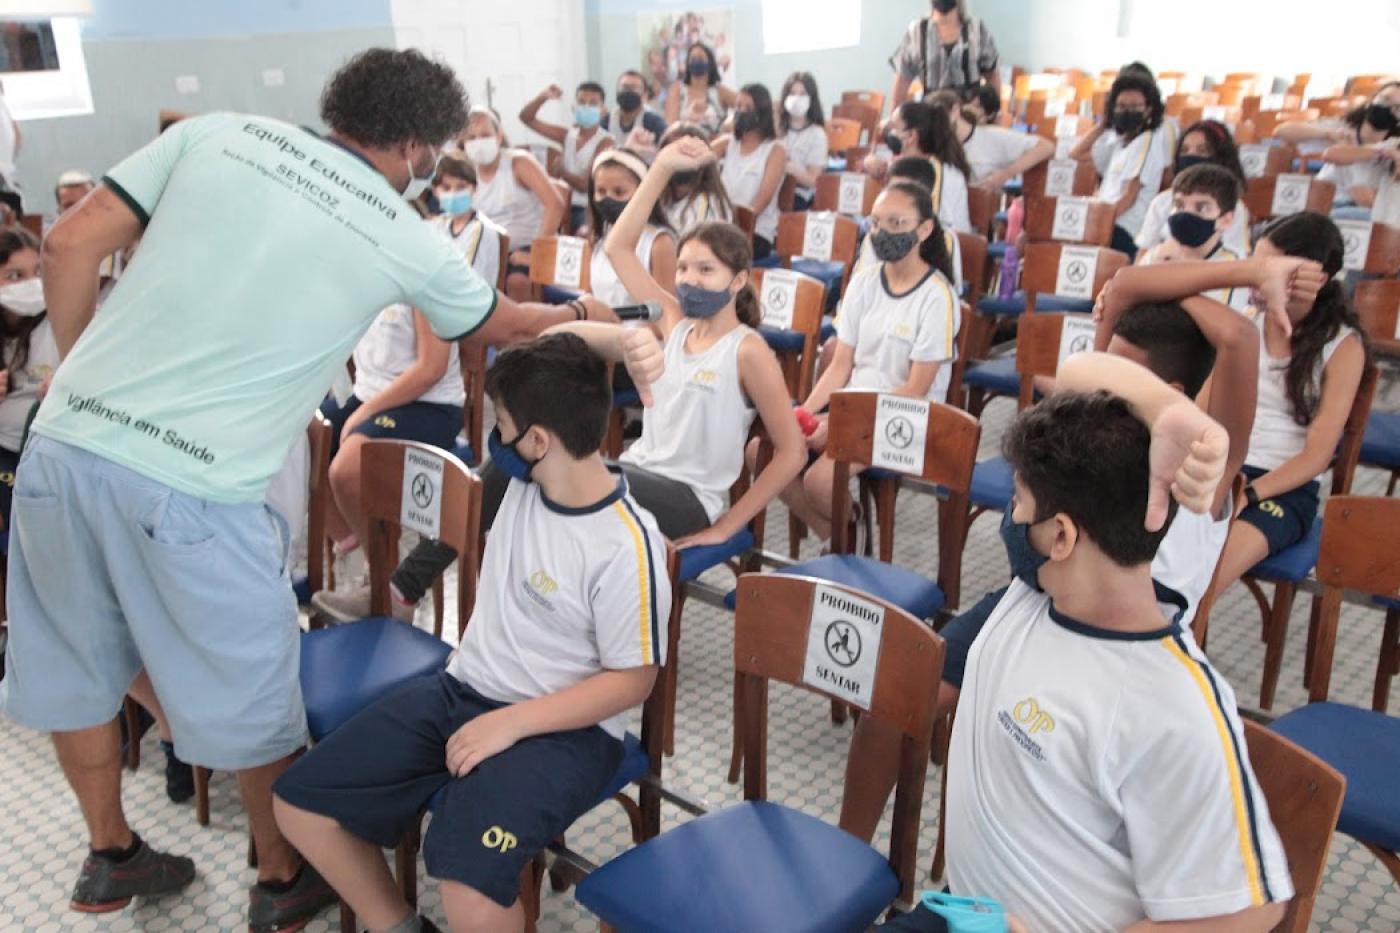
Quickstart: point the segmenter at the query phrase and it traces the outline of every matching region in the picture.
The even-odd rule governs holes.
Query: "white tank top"
[[[1286,390],[1286,372],[1291,357],[1275,358],[1269,356],[1264,340],[1265,313],[1257,313],[1255,317],[1260,336],[1260,351],[1256,413],[1245,461],[1248,466],[1270,471],[1301,453],[1305,447],[1308,427],[1296,424]],[[1325,345],[1314,375],[1315,384],[1320,385],[1325,367],[1338,346],[1354,332],[1350,327],[1344,327]]]
[[[673,230],[682,235],[692,227],[701,222],[709,220],[732,222],[732,214],[724,208],[723,203],[704,192],[695,192],[692,196],[688,196],[664,208],[667,217]]]
[[[602,246],[602,236],[595,243],[590,264],[590,294],[611,307],[638,303],[620,281]],[[652,248],[658,236],[671,236],[670,231],[648,224],[639,238],[635,252],[644,267],[649,267]]]
[[[354,395],[363,402],[380,392],[417,360],[416,333],[412,307],[396,303],[381,311],[357,345],[353,354],[355,369]],[[449,344],[448,363],[444,376],[415,401],[462,406],[466,398],[456,344]]]
[[[702,353],[686,353],[685,342],[695,325],[687,320],[675,326],[664,348],[665,374],[652,386],[653,406],[644,409],[642,437],[624,452],[620,460],[690,486],[712,522],[726,511],[729,491],[742,469],[745,443],[756,412],[742,392],[737,358],[742,341],[755,330],[741,324]]]
[[[518,183],[512,167],[515,159],[527,155],[517,150],[506,149],[502,152],[495,174],[489,182],[479,179],[473,197],[473,206],[506,230],[513,249],[527,249],[539,234],[544,212],[543,206],[533,192]]]
[[[746,155],[741,153],[739,139],[731,139],[726,149],[721,176],[731,202],[736,205],[750,206],[757,200],[769,154],[778,141],[768,139]],[[756,216],[755,233],[772,242],[776,240],[778,221],[778,199],[775,193],[762,212]]]
[[[608,133],[599,127],[591,138],[580,147],[579,142],[580,131],[578,127],[570,127],[566,133],[562,153],[562,165],[566,171],[586,177],[591,171],[592,163],[602,139],[608,138]],[[571,204],[575,206],[587,207],[587,193],[573,190],[571,194]]]

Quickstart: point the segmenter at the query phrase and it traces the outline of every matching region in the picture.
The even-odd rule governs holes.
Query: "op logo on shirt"
[[[1036,698],[1028,697],[1018,702],[1009,713],[1003,709],[998,715],[998,721],[1013,740],[1022,750],[1038,761],[1045,760],[1045,753],[1040,743],[1031,737],[1035,735],[1053,732],[1056,724],[1052,714],[1041,708]]]
[[[553,611],[554,607],[549,598],[559,591],[559,585],[544,569],[538,569],[531,573],[523,585],[528,596],[543,608]]]
[[[718,372],[714,370],[708,369],[698,368],[691,374],[689,382],[691,386],[713,393],[718,379]]]

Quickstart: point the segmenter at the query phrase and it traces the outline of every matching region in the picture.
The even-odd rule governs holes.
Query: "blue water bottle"
[[[945,920],[949,933],[1007,933],[1008,928],[1005,910],[999,902],[993,899],[977,897],[960,897],[940,892],[929,891],[922,894],[922,902],[925,907]]]

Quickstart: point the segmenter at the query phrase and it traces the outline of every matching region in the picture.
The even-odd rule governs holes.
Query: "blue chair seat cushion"
[[[825,308],[829,311],[835,309],[838,304],[845,267],[841,261],[823,261],[798,257],[794,257],[790,264],[792,270],[809,276],[823,283],[827,288]]]
[[[1306,579],[1316,565],[1319,557],[1323,520],[1317,519],[1302,540],[1266,558],[1254,566],[1249,572],[1252,577],[1271,582],[1297,583]]]
[[[309,605],[312,595],[309,578],[305,576],[298,576],[293,582],[292,587],[299,606],[304,606]]]
[[[475,458],[474,451],[470,443],[459,442],[453,447],[452,454],[465,464],[471,464]]]
[[[644,777],[650,769],[650,762],[639,738],[634,734],[629,732],[624,735],[623,744],[623,756],[616,772],[600,797],[600,802],[608,800],[632,783]]]
[[[1018,291],[1008,298],[993,296],[985,297],[979,301],[978,312],[1000,316],[1014,316],[1025,312],[1026,299],[1024,291]],[[1088,313],[1092,311],[1093,302],[1089,300],[1060,297],[1055,295],[1037,294],[1036,310],[1050,312]]]
[[[640,395],[634,387],[633,389],[625,389],[615,390],[613,396],[613,405],[614,409],[636,406],[640,404]]]
[[[775,252],[760,259],[754,259],[751,264],[751,268],[778,268],[781,264],[781,257]]]
[[[1006,241],[994,241],[988,244],[988,254],[989,258],[999,261],[1003,259],[1007,250],[1012,244]]]
[[[690,821],[620,855],[579,883],[575,893],[581,904],[605,921],[629,933],[784,930],[808,933],[844,933],[869,927],[898,894],[898,881],[884,856],[844,830],[803,813],[765,801],[740,803]]]
[[[746,528],[720,544],[686,548],[679,551],[678,581],[683,584],[694,580],[707,570],[746,553],[754,547],[754,538],[750,529]]]
[[[813,577],[869,593],[895,605],[919,619],[931,618],[944,605],[945,597],[937,583],[909,569],[860,556],[831,554],[779,568],[775,573]],[[726,598],[726,604],[732,609],[736,598],[732,591]]]
[[[580,298],[584,293],[577,289],[552,285],[543,285],[541,291],[542,302],[550,304],[566,304],[570,301]]]
[[[1013,472],[1008,461],[1000,456],[975,464],[971,482],[969,497],[974,507],[1002,510],[1011,499],[1014,491],[1012,478]]]
[[[1020,390],[1020,376],[1016,369],[1016,361],[1014,356],[1008,355],[972,364],[965,371],[963,381],[966,386],[1004,395],[1017,396]]]
[[[1400,850],[1400,793],[1396,793],[1396,777],[1400,772],[1400,719],[1369,710],[1324,702],[1308,704],[1277,719],[1271,726],[1275,731],[1321,758],[1344,775],[1347,783],[1337,830],[1359,840],[1393,851]]]
[[[1361,446],[1360,461],[1366,464],[1381,466],[1392,470],[1400,469],[1400,412],[1373,412],[1369,417]]]
[[[311,738],[318,740],[400,684],[412,678],[443,669],[452,648],[443,641],[404,622],[384,617],[373,617],[304,633],[301,640],[300,679]]]
[[[760,327],[759,331],[771,349],[777,352],[800,352],[804,344],[804,335],[798,331],[781,329],[769,327]],[[834,336],[836,331],[833,319],[828,315],[823,318],[818,338],[818,346]]]

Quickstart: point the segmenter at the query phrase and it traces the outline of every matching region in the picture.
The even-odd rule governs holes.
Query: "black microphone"
[[[653,299],[639,304],[621,306],[612,309],[617,318],[622,322],[637,321],[652,323],[660,321],[663,313],[661,304]]]

